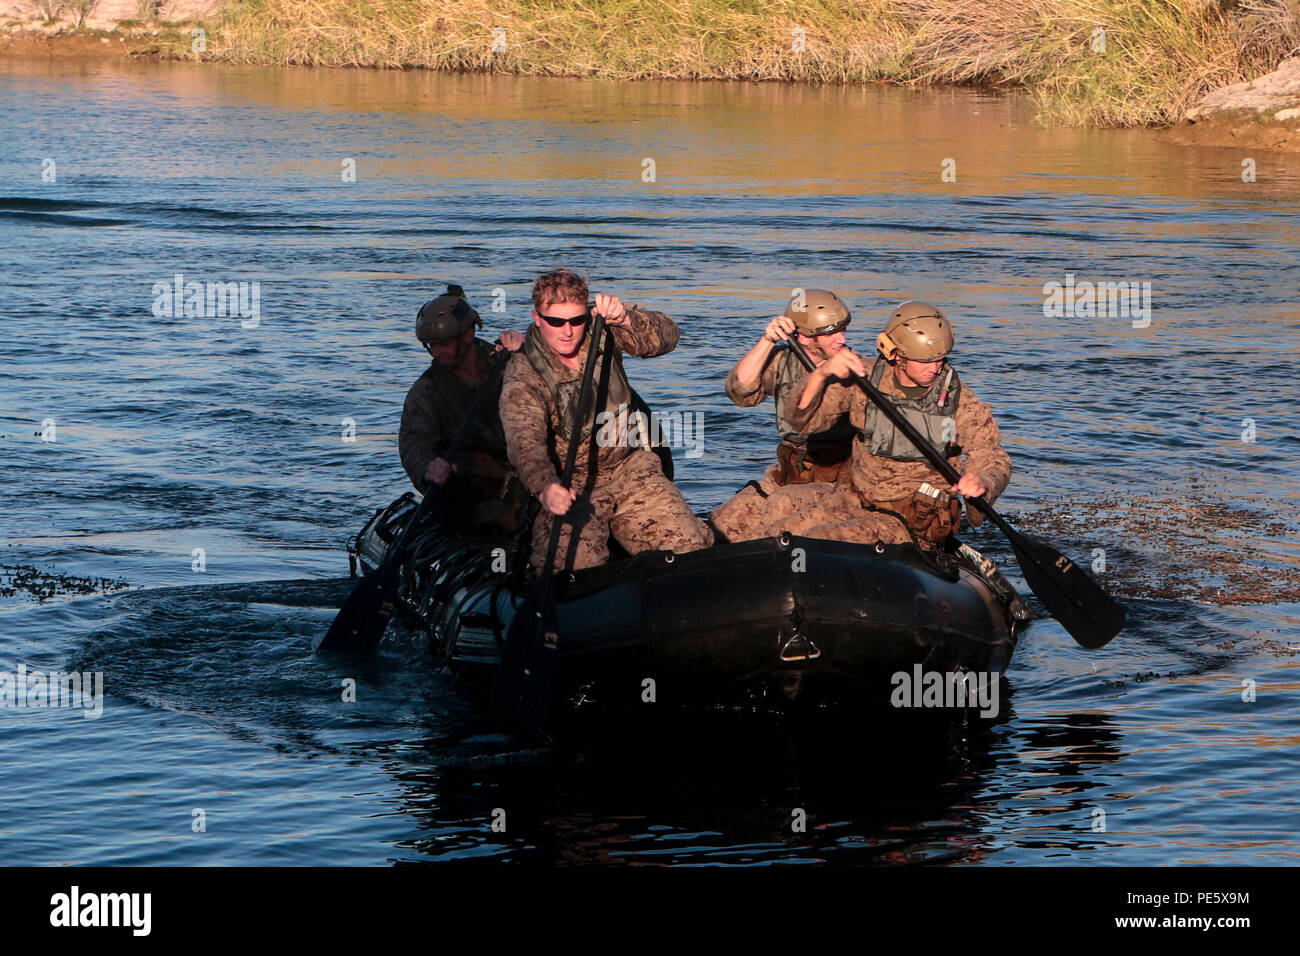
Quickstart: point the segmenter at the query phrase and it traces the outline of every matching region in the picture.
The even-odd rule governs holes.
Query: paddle
[[[1010,543],[1029,587],[1080,646],[1090,650],[1100,649],[1123,629],[1125,622],[1125,609],[1107,594],[1094,579],[1068,558],[1043,541],[1017,532],[982,498],[967,497],[966,501],[981,510],[1004,534]],[[850,377],[944,477],[954,486],[961,476],[948,462],[893,406],[875,386],[855,373],[850,373]],[[795,339],[788,339],[789,347],[810,373],[815,367],[803,348]]]
[[[562,526],[567,517],[553,515],[546,554],[534,588],[516,611],[507,633],[501,662],[494,682],[492,705],[497,720],[508,729],[525,732],[537,729],[544,717],[549,697],[559,630],[553,595],[554,565]],[[600,345],[605,331],[603,315],[596,314],[589,333],[590,345],[581,380],[573,426],[569,438],[563,470],[559,478],[560,485],[567,489],[571,483],[583,426],[590,412],[589,397]]]
[[[407,555],[405,546],[414,529],[421,526],[430,514],[443,486],[436,484],[429,488],[395,544],[388,548],[381,565],[362,578],[344,603],[329,629],[314,641],[313,648],[317,653],[338,652],[371,653],[382,638],[396,608],[396,596],[400,580],[400,568]],[[443,458],[450,462],[456,457],[474,419],[503,369],[511,353],[504,350],[491,358],[488,376],[475,397],[466,416]]]

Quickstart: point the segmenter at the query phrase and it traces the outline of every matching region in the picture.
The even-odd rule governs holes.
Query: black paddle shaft
[[[603,315],[595,314],[590,333],[589,354],[584,368],[576,404],[574,425],[568,442],[563,470],[559,478],[559,484],[567,490],[572,482],[583,425],[590,411],[591,386],[605,329]],[[559,539],[566,516],[553,516],[545,561],[538,582],[542,595],[548,595],[553,577],[553,570]]]
[[[890,420],[925,456],[931,465],[937,469],[949,483],[955,485],[962,477],[951,465],[915,427],[902,416],[879,390],[868,381],[855,373],[849,372],[851,380],[865,391],[872,400],[877,404]],[[809,372],[814,371],[816,367],[800,343],[791,339],[788,343],[796,356]],[[988,513],[989,506],[980,499],[966,499],[972,501]]]
[[[372,651],[382,638],[395,609],[394,603],[400,567],[406,556],[406,542],[416,528],[422,525],[429,514],[443,485],[435,485],[427,489],[422,500],[395,543],[388,549],[380,566],[362,579],[344,603],[328,631],[316,641],[314,649],[319,653],[325,651]],[[491,357],[489,374],[473,401],[467,414],[443,457],[450,462],[457,456],[474,419],[479,413],[508,361],[510,353],[505,351]]]
[[[1091,650],[1102,647],[1125,627],[1125,611],[1094,580],[1068,558],[1042,541],[1020,533],[1011,526],[981,497],[969,497],[965,500],[979,509],[1006,535],[1016,555],[1029,586],[1080,645]],[[934,446],[911,425],[873,384],[851,371],[850,377],[913,444],[950,484],[957,485],[961,476]],[[801,363],[811,373],[816,367],[799,342],[792,338],[787,343]]]
[[[553,595],[554,566],[561,532],[567,516],[553,515],[546,555],[535,587],[517,609],[509,627],[493,690],[493,708],[498,720],[508,728],[519,732],[535,730],[544,718],[549,698],[559,635],[559,630]],[[559,482],[566,490],[571,483],[584,424],[590,414],[591,387],[605,332],[604,316],[596,314],[590,330],[588,352],[576,401],[574,421]]]

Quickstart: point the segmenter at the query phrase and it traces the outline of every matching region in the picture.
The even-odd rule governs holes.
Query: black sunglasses
[[[566,325],[571,325],[575,327],[585,326],[592,319],[592,314],[590,310],[580,315],[572,318],[559,318],[546,315],[539,312],[538,315],[553,328],[560,328]]]

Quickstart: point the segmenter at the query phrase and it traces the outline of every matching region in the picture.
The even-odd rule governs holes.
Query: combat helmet
[[[834,292],[820,289],[799,290],[792,297],[783,314],[794,321],[797,330],[800,334],[810,337],[834,333],[843,330],[851,320],[851,314],[847,306]],[[802,309],[798,308],[802,299]]]
[[[417,338],[423,343],[428,344],[456,337],[475,325],[482,326],[482,321],[478,314],[466,301],[462,286],[448,285],[447,293],[425,303],[417,313],[416,330]]]
[[[951,325],[942,311],[930,304],[914,300],[909,300],[900,304],[894,311],[884,330],[878,337],[877,348],[888,361],[900,357],[913,361],[928,362],[943,360],[953,348],[954,338]]]

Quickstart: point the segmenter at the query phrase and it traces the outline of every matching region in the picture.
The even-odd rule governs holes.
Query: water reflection
[[[8,150],[0,159],[0,270],[9,278],[0,348],[7,358],[0,481],[13,564],[156,589],[50,607],[4,606],[0,656],[104,670],[111,703],[98,737],[51,723],[34,749],[21,728],[0,735],[0,766],[56,765],[67,791],[6,814],[7,846],[46,847],[65,809],[108,811],[124,842],[75,861],[247,862],[281,837],[302,862],[462,857],[643,862],[885,861],[1168,862],[1172,855],[1245,863],[1294,856],[1296,607],[1291,573],[1300,554],[1292,374],[1283,358],[1300,351],[1295,163],[1261,154],[1257,183],[1242,184],[1234,151],[1173,146],[1142,131],[1039,130],[1020,99],[973,92],[703,83],[619,83],[387,72],[1,59]],[[1084,654],[1051,621],[1037,624],[1011,664],[1014,709],[980,739],[892,737],[877,726],[801,735],[776,727],[709,738],[689,724],[663,740],[541,755],[493,741],[414,635],[393,632],[370,664],[314,660],[308,648],[344,594],[342,540],[405,486],[394,448],[401,398],[426,361],[410,338],[410,315],[433,288],[460,281],[481,307],[503,288],[506,313],[483,312],[493,332],[525,322],[530,278],[560,261],[588,272],[596,286],[668,311],[682,322],[682,346],[631,374],[654,405],[705,414],[705,455],[677,463],[687,499],[707,509],[759,472],[772,453],[770,409],[738,410],[722,396],[722,377],[796,285],[835,288],[854,308],[851,344],[868,352],[881,319],[904,296],[942,302],[954,318],[962,377],[995,410],[1016,469],[1003,512],[1083,563],[1104,559],[1103,581],[1133,598],[1130,629],[1102,654]],[[262,282],[261,326],[151,316],[151,284],[175,275]],[[1066,277],[1152,281],[1152,324],[1138,329],[1123,316],[1043,316],[1043,288]],[[226,825],[198,849],[154,841],[159,818],[220,778]],[[118,798],[110,750],[159,782]],[[1014,576],[1014,559],[995,534],[971,536]],[[58,445],[30,437],[45,416],[59,420]],[[58,183],[36,181],[43,156],[60,157]],[[190,571],[192,548],[207,547],[205,577]],[[505,834],[489,830],[493,808],[508,809]],[[357,442],[339,442],[342,419],[357,422]],[[790,829],[794,807],[809,812],[805,834]],[[248,761],[248,776],[221,776],[229,761]],[[355,184],[339,178],[347,157],[358,161]],[[956,160],[956,183],[939,178],[944,158]],[[1253,705],[1240,696],[1245,678],[1261,689]],[[1249,603],[1214,607],[1216,589]],[[318,848],[315,828],[329,826],[331,852]],[[346,679],[357,682],[356,704],[341,701]]]
[[[633,865],[704,863],[748,864],[803,861],[915,863],[968,858],[983,851],[976,823],[962,807],[995,768],[991,733],[927,722],[904,733],[900,721],[854,726],[826,722],[796,723],[758,716],[742,718],[697,716],[584,741],[583,750],[489,752],[485,745],[474,757],[446,763],[442,747],[431,749],[432,769],[390,768],[404,791],[401,812],[416,815],[426,836],[402,845],[435,859],[460,851],[469,837],[478,851],[524,860],[569,863],[615,862]],[[491,830],[494,818],[504,826],[504,833]]]

